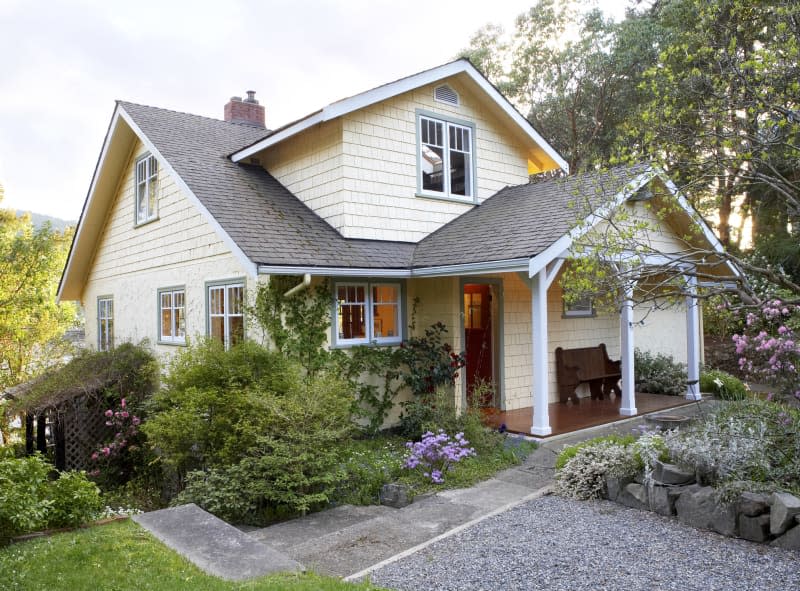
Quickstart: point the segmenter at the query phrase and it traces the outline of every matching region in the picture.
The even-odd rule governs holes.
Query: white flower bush
[[[598,444],[580,448],[556,475],[556,492],[566,497],[583,500],[603,498],[605,490],[605,476],[612,476],[624,477],[634,475],[638,468],[634,453],[630,446],[625,446],[610,442],[599,442]]]

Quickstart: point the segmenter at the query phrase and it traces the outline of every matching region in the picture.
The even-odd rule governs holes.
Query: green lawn
[[[310,575],[294,575],[272,576],[241,583],[226,582],[205,574],[192,564],[165,546],[130,520],[61,534],[0,548],[0,586],[3,590],[136,591],[162,590],[223,591],[243,590],[254,591],[309,591],[370,590],[379,588],[367,584],[359,585],[345,583],[337,579]]]

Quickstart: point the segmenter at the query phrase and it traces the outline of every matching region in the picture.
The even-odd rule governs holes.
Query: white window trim
[[[141,225],[153,221],[158,217],[158,162],[153,154],[148,153],[136,160],[134,170],[134,193],[135,225]],[[143,199],[145,200],[145,206],[146,214],[142,220],[139,215],[140,210],[139,203],[139,186],[144,185]],[[150,188],[151,183],[155,185],[156,198],[153,210],[150,212],[149,201]],[[145,172],[145,178],[141,179],[139,175],[140,164],[144,164]]]
[[[98,351],[108,351],[114,348],[114,309],[113,296],[98,296],[97,301],[97,313]],[[102,320],[105,320],[106,331],[102,330]],[[110,304],[110,315],[108,312],[108,306],[103,306],[107,303]],[[108,331],[109,321],[112,328]]]
[[[590,318],[596,315],[592,299],[589,298],[590,309],[574,309],[570,306],[581,302],[576,302],[572,304],[568,304],[567,301],[562,298],[563,307],[562,318]]]
[[[416,110],[416,143],[417,183],[417,196],[421,197],[471,203],[477,203],[477,176],[476,129],[474,123],[455,119],[436,113],[423,110]],[[435,191],[428,189],[423,189],[422,164],[422,123],[426,120],[442,123],[445,146],[443,168],[443,186],[446,191]],[[470,144],[468,173],[470,177],[470,194],[466,195],[452,194],[449,189],[451,185],[450,170],[450,156],[449,131],[450,127],[468,129],[470,137]]]
[[[242,288],[242,302],[244,306],[246,296],[245,287],[245,282],[240,280],[233,280],[229,282],[215,282],[206,284],[206,333],[208,337],[212,336],[211,329],[211,321],[212,317],[211,304],[211,294],[214,289],[225,289],[225,298],[224,303],[225,309],[221,315],[215,313],[214,317],[223,317],[223,343],[225,350],[229,349],[231,345],[230,322],[230,317],[241,317],[243,326],[243,339],[246,338],[246,327],[244,309],[241,314],[230,314],[230,303],[229,290],[236,288]]]
[[[183,336],[174,336],[177,330],[174,311],[176,307],[174,303],[175,294],[179,293],[183,295],[183,308],[184,327],[186,320],[186,291],[184,287],[176,287],[172,288],[163,288],[157,290],[158,304],[158,343],[186,345],[185,327]],[[162,295],[170,293],[172,297],[171,312],[171,329],[172,335],[164,335],[162,332],[162,316],[164,309],[162,305]]]
[[[399,345],[403,339],[403,326],[404,316],[403,312],[404,292],[404,286],[402,282],[382,280],[371,282],[345,280],[335,282],[333,286],[332,331],[332,341],[334,347],[346,347],[373,344],[386,346]],[[338,337],[338,313],[339,309],[338,298],[338,288],[344,286],[365,287],[366,323],[366,338],[346,339]],[[398,334],[391,337],[374,337],[374,304],[372,293],[372,287],[389,286],[397,288],[398,298],[397,303],[397,316],[396,321],[398,328]]]

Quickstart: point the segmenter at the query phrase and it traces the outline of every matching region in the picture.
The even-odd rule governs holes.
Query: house
[[[441,321],[448,325],[455,349],[467,351],[468,365],[458,390],[466,400],[467,384],[482,378],[494,384],[494,406],[503,410],[533,407],[532,434],[549,435],[548,404],[556,400],[554,349],[607,344],[611,356],[624,359],[622,415],[637,414],[632,382],[634,340],[688,363],[690,380],[697,377],[701,354],[698,302],[650,313],[642,326],[644,311],[623,305],[621,315],[597,315],[589,305],[565,307],[557,280],[578,230],[573,200],[583,195],[650,219],[666,252],[681,250],[683,229],[698,224],[690,208],[664,177],[646,165],[529,183],[531,173],[566,172],[566,162],[513,107],[467,60],[458,60],[335,102],[303,118],[273,130],[265,129],[265,109],[251,92],[224,105],[224,121],[125,102],[116,105],[59,288],[59,299],[80,301],[87,311],[86,341],[102,350],[120,341],[149,338],[158,352],[167,354],[185,344],[187,336],[209,335],[229,345],[251,334],[243,309],[247,291],[271,275],[303,275],[305,284],[329,277],[333,287],[331,347],[348,347],[356,344],[397,345],[406,336],[411,301],[419,299],[418,327]],[[663,220],[643,204],[654,186],[675,195],[682,209]],[[711,249],[721,248],[712,233],[701,223],[697,238]],[[584,219],[594,229],[605,222],[595,212]],[[691,384],[686,396],[698,399],[697,384]]]

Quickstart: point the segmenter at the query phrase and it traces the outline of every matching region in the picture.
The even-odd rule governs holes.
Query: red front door
[[[492,308],[492,286],[487,284],[466,284],[464,288],[464,315],[466,362],[467,396],[469,404],[478,403],[482,406],[494,406],[493,345]],[[481,391],[480,400],[476,401],[473,396],[477,385]]]

